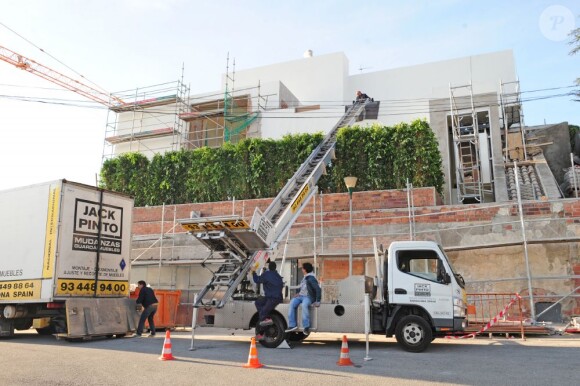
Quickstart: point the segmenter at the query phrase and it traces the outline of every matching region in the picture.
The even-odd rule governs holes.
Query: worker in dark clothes
[[[357,91],[356,96],[356,102],[364,103],[366,101],[372,99],[365,93],[360,92],[362,91]]]
[[[256,338],[261,341],[264,337],[262,328],[273,324],[272,320],[269,316],[270,312],[275,309],[275,307],[283,301],[282,291],[283,287],[283,279],[276,270],[276,262],[269,262],[267,271],[258,276],[254,270],[252,273],[254,282],[257,284],[263,284],[264,296],[259,298],[254,302],[259,314],[259,321],[258,326],[256,329]]]
[[[148,287],[145,281],[142,280],[138,282],[138,286],[140,290],[136,303],[142,306],[143,308],[136,333],[134,336],[142,336],[145,320],[148,320],[150,331],[150,337],[155,337],[155,331],[154,316],[157,310],[158,306],[158,301],[156,297],[152,288]]]

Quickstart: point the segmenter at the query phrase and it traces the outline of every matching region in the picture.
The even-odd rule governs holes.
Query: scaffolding
[[[150,158],[159,153],[204,147],[219,147],[228,142],[236,143],[247,137],[250,127],[260,116],[260,111],[264,110],[266,100],[262,97],[260,84],[256,87],[248,87],[239,90],[235,89],[235,59],[230,73],[229,53],[226,66],[225,89],[223,93],[191,98],[189,87],[183,83],[183,77],[177,81],[118,92],[111,95],[111,100],[124,100],[122,105],[112,104],[108,111],[102,157],[102,162],[128,152],[139,152]]]
[[[531,139],[532,145],[528,147],[526,136],[523,109],[521,98],[520,84],[519,80],[508,82],[502,82],[500,79],[500,105],[501,109],[500,120],[500,129],[502,136],[503,155],[505,164],[508,195],[511,200],[516,200],[516,175],[519,177],[521,194],[524,200],[536,200],[541,198],[545,193],[537,174],[536,168],[533,160],[531,160],[527,150],[539,149],[538,145],[533,143],[533,138]]]
[[[227,57],[225,80],[225,88],[223,97],[196,103],[192,100],[190,111],[179,115],[182,120],[189,123],[190,129],[187,148],[196,148],[205,146],[212,147],[218,147],[226,143],[236,143],[247,137],[250,126],[260,116],[261,106],[260,86],[235,90],[235,58],[233,61],[231,73],[229,63],[229,53]],[[253,108],[253,94],[257,87],[257,109]]]
[[[457,203],[485,202],[485,194],[493,195],[493,185],[492,158],[490,140],[490,132],[489,109],[476,107],[474,101],[473,88],[471,84],[460,86],[449,86],[450,100],[450,124],[453,141],[455,168],[455,180],[457,191]],[[459,97],[460,90],[466,90],[467,96],[464,91]]]
[[[520,84],[519,80],[508,82],[502,82],[500,79],[500,103],[501,109],[500,124],[500,128],[504,136],[504,156],[506,162],[513,161],[524,161],[528,160],[528,156],[526,146],[525,130],[523,110],[521,99]],[[513,88],[513,92],[507,92],[505,88]]]
[[[157,153],[180,150],[187,137],[186,123],[178,117],[188,111],[189,87],[185,85],[182,79],[177,81],[124,91],[112,94],[111,98],[116,98],[124,100],[125,104],[112,107],[108,110],[102,158],[102,162],[110,158],[129,152],[141,152],[150,158]]]

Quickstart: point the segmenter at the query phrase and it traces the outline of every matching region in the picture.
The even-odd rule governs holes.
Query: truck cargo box
[[[64,309],[66,300],[76,298],[129,298],[129,279],[133,199],[125,195],[67,181],[63,179],[45,183],[7,190],[0,192],[0,235],[2,247],[0,251],[0,321],[5,326],[11,318],[16,326],[27,326],[33,319],[53,314],[51,310],[60,307]],[[99,315],[99,304],[109,304],[106,302],[95,302],[94,314]],[[134,315],[127,310],[130,320]]]
[[[0,251],[0,302],[46,302],[71,297],[120,297],[129,295],[129,266],[133,201],[130,197],[63,180],[49,182],[0,192],[0,235],[3,247]]]

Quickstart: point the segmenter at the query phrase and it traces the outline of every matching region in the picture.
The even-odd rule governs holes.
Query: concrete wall
[[[348,60],[343,53],[333,53],[324,55],[316,56],[265,66],[242,70],[236,70],[235,76],[236,88],[245,86],[255,86],[259,82],[281,81],[303,104],[317,104],[323,102],[336,101],[342,97],[349,68]]]
[[[429,100],[445,98],[449,105],[449,86],[459,86],[472,84],[474,93],[498,93],[500,80],[507,81],[516,81],[514,57],[511,50],[496,52],[406,67],[349,76],[343,99],[350,100],[357,90],[362,90],[377,100],[384,101],[381,105],[380,120],[387,125],[410,120],[429,117]]]
[[[546,144],[539,147],[543,150],[543,154],[559,185],[564,182],[564,169],[571,167],[570,153],[571,152],[569,128],[567,121],[557,124],[536,126],[526,127],[527,137],[533,136],[538,139],[534,141],[528,140],[528,145],[539,144]]]

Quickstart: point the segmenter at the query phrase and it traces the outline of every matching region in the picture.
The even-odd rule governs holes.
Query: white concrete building
[[[380,71],[350,74],[348,58],[341,52],[317,56],[306,55],[301,59],[238,71],[223,76],[221,90],[192,95],[179,81],[174,92],[161,96],[157,88],[136,92],[128,105],[116,110],[107,126],[107,144],[104,157],[130,151],[141,151],[150,156],[161,151],[204,146],[219,146],[225,141],[235,142],[246,137],[281,138],[284,134],[327,131],[338,121],[359,89],[375,99],[375,110],[369,109],[361,119],[361,126],[378,122],[387,126],[420,118],[428,120],[438,139],[444,165],[446,202],[486,202],[507,200],[504,163],[508,148],[518,147],[505,141],[509,131],[520,128],[520,106],[517,94],[517,79],[513,54],[510,50]]]

